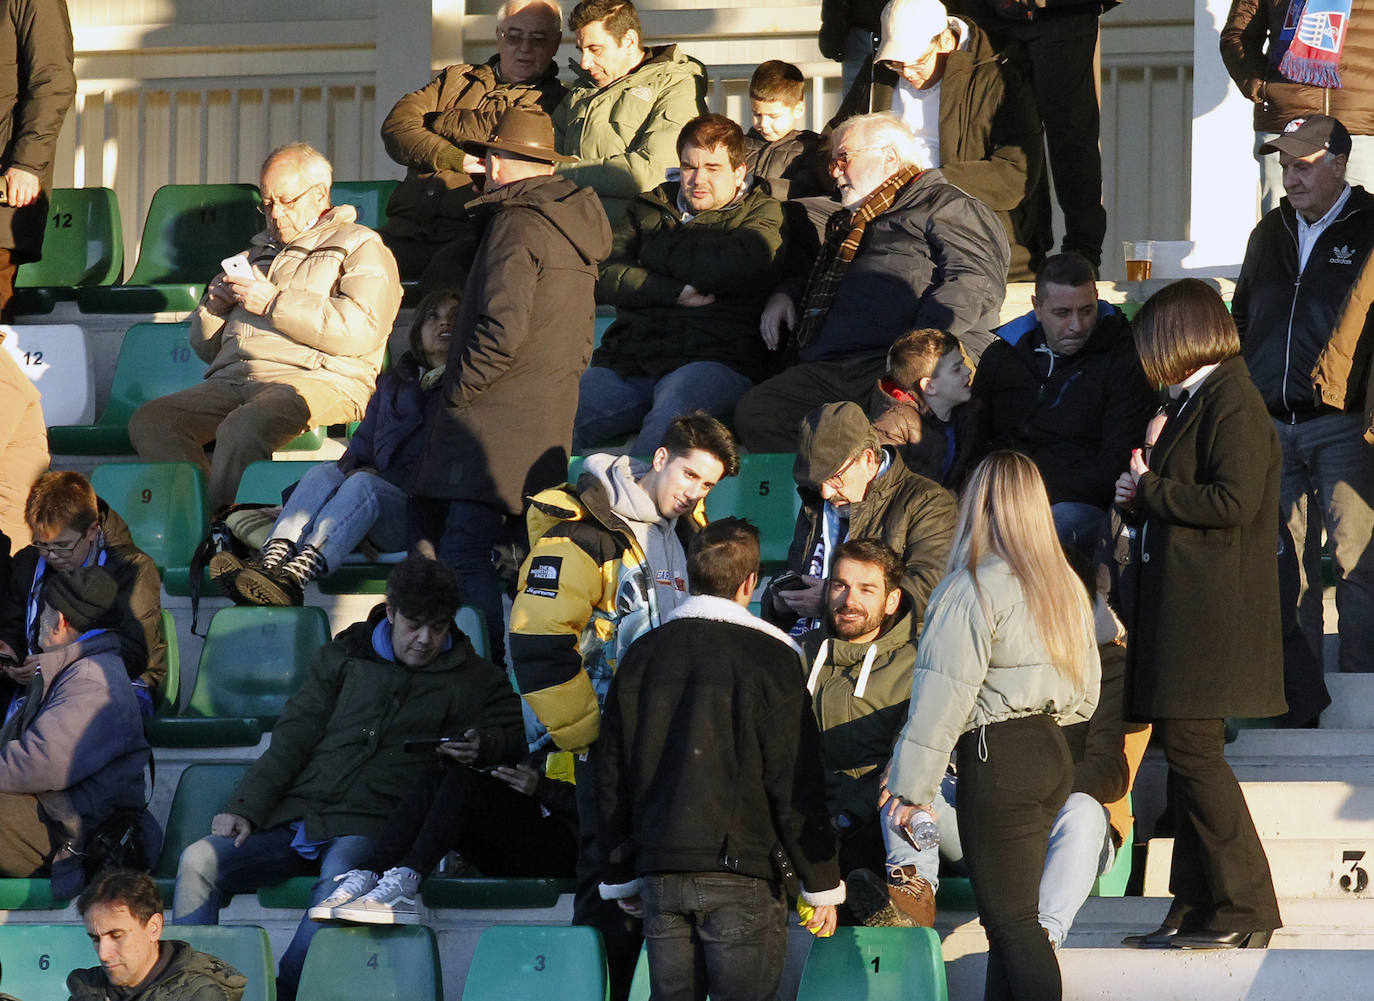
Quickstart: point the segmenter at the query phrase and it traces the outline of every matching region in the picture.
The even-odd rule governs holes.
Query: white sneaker
[[[328,921],[334,918],[334,909],[369,892],[377,886],[378,880],[374,873],[368,870],[355,869],[335,877],[336,889],[318,904],[308,909],[307,916],[314,921]]]
[[[420,918],[417,900],[421,875],[408,868],[401,867],[387,870],[371,891],[333,910],[333,917],[338,920],[358,923],[388,925],[397,924],[418,924]]]

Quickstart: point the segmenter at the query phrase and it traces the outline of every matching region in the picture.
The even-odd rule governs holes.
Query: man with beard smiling
[[[729,413],[739,395],[765,373],[767,353],[756,332],[767,290],[774,284],[782,246],[783,206],[748,175],[742,127],[720,114],[707,114],[689,121],[678,136],[679,177],[636,197],[614,229],[612,253],[601,266],[596,301],[617,306],[617,315],[582,378],[573,444],[578,450],[621,434],[639,432],[629,447],[630,454],[652,454],[674,416],[699,409],[716,416]]]
[[[946,181],[938,169],[922,170],[922,154],[910,130],[891,114],[885,112],[852,117],[837,127],[831,137],[830,171],[838,186],[841,208],[825,198],[801,199],[792,210],[809,218],[788,227],[788,276],[765,304],[759,332],[770,350],[784,348],[792,367],[742,395],[735,410],[735,427],[749,451],[784,452],[795,449],[799,419],[821,404],[845,400],[867,403],[894,339],[911,329],[932,327],[950,331],[974,359],[991,340],[1005,293],[1010,252],[1004,227],[990,208]]]
[[[332,166],[316,149],[298,141],[273,150],[264,162],[259,183],[266,226],[243,255],[243,273],[215,275],[191,319],[190,346],[209,366],[201,384],[145,403],[132,415],[128,432],[140,457],[146,461],[195,463],[208,473],[208,498],[212,511],[232,502],[242,471],[254,461],[271,459],[272,453],[311,426],[359,420],[372,393],[402,295],[394,259],[375,232],[357,223],[353,206],[330,206]],[[214,441],[213,460],[207,460],[204,447]]]
[[[824,624],[803,636],[801,643],[809,671],[807,686],[821,734],[822,756],[827,778],[827,804],[840,840],[840,871],[850,872],[851,908],[860,918],[891,905],[905,924],[933,926],[938,875],[938,851],[917,851],[879,821],[878,803],[882,777],[896,739],[906,721],[920,622],[915,619],[911,600],[901,589],[903,567],[897,554],[883,542],[868,538],[848,540],[837,547],[825,591],[826,613]],[[877,886],[869,873],[853,874],[852,870],[879,870],[889,861],[887,888]]]

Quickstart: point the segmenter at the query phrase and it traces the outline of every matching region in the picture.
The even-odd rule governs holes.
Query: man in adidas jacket
[[[1344,126],[1332,117],[1315,115],[1289,123],[1289,129],[1260,149],[1281,159],[1286,197],[1258,223],[1250,237],[1232,305],[1245,360],[1275,422],[1283,454],[1280,494],[1281,519],[1292,538],[1294,559],[1280,560],[1280,584],[1285,616],[1291,616],[1296,595],[1297,614],[1308,643],[1319,653],[1322,633],[1321,539],[1308,536],[1308,511],[1320,511],[1334,557],[1342,671],[1374,671],[1374,570],[1368,550],[1374,530],[1374,459],[1363,437],[1365,393],[1370,365],[1370,318],[1367,310],[1359,337],[1332,342],[1345,302],[1374,246],[1374,197],[1362,187],[1349,185],[1344,175],[1352,141]]]
[[[651,984],[655,997],[710,996],[763,1001],[775,997],[787,949],[787,902],[782,885],[799,877],[802,900],[816,908],[806,925],[825,935],[835,927],[835,905],[844,900],[825,797],[817,728],[802,681],[800,651],[786,635],[746,611],[759,576],[758,530],[738,519],[725,518],[702,529],[689,548],[687,571],[692,597],[674,611],[671,620],[637,640],[624,659],[607,695],[599,755],[602,838],[610,853],[600,892],[630,911],[644,914]]]

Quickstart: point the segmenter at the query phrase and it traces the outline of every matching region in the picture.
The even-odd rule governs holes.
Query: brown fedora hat
[[[485,140],[467,140],[460,144],[464,151],[480,157],[489,149],[516,154],[526,158],[549,163],[576,163],[577,157],[560,154],[554,150],[554,132],[551,117],[538,108],[512,108],[503,113],[490,137]]]

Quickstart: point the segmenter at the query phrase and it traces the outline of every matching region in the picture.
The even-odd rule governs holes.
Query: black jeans
[[[600,932],[606,952],[611,1001],[627,1001],[643,938],[643,922],[623,912],[614,900],[602,900],[599,891],[599,883],[606,870],[606,851],[598,838],[599,818],[599,786],[596,769],[596,749],[593,745],[585,758],[575,759],[576,798],[579,820],[579,842],[577,860],[577,882],[572,920],[573,925],[594,927]]]
[[[650,1001],[705,1001],[709,990],[711,1001],[772,1001],[778,991],[787,949],[787,904],[780,887],[771,881],[732,873],[703,872],[662,874],[644,877],[645,930],[651,985]]]
[[[425,875],[451,850],[457,850],[486,877],[564,877],[572,875],[577,848],[571,832],[558,820],[544,817],[537,801],[514,790],[501,781],[462,765],[445,763],[426,768],[395,809],[366,866],[378,872],[403,865]]]
[[[1060,728],[1050,716],[1039,715],[982,726],[963,735],[957,744],[958,788],[957,811],[961,841],[980,916],[989,941],[984,1001],[1055,1001],[1063,996],[1058,961],[1039,921],[1039,886],[1045,863],[1050,829],[1072,786],[1072,759]]]
[[[1154,739],[1161,743],[1169,768],[1165,794],[1176,825],[1169,888],[1174,896],[1167,923],[1188,930],[1251,932],[1273,930],[1281,923],[1268,863],[1245,799],[1224,753],[1224,720],[1161,719],[1154,721]]]

